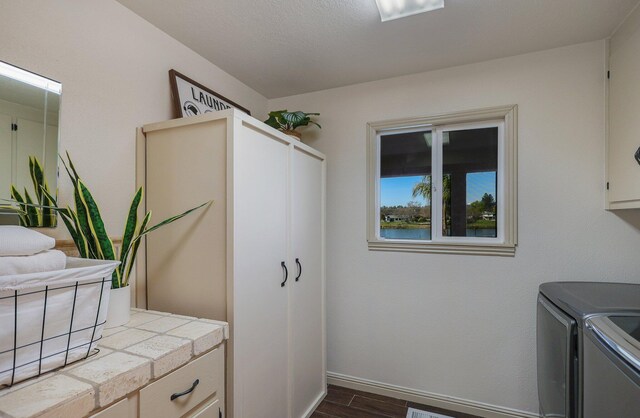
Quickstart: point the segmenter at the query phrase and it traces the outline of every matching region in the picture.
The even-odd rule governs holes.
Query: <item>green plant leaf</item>
[[[59,211],[57,207],[57,199],[52,196],[49,192],[46,183],[43,187],[41,185],[42,199],[43,226],[48,227],[55,227],[57,223],[56,220],[56,215]]]
[[[52,202],[48,202],[44,191],[48,191],[48,184],[47,184],[43,168],[39,161],[36,157],[29,157],[29,163],[32,182],[36,193],[37,203],[44,205],[40,208],[38,208],[39,220],[39,226],[48,227],[55,226],[55,215],[49,207]]]
[[[81,179],[80,178],[76,170],[68,152],[67,150],[66,154],[69,164],[70,167],[73,173],[72,181],[73,179],[75,183],[76,182]]]
[[[81,257],[84,258],[97,258],[96,254],[91,254],[90,249],[88,243],[88,238],[83,232],[80,226],[78,218],[76,212],[72,211],[70,207],[68,207],[68,212],[75,227],[76,234],[74,241]],[[69,226],[66,221],[65,224],[69,229]],[[64,222],[65,218],[66,217],[62,216]],[[71,232],[71,228],[69,231]]]
[[[168,218],[152,227],[146,230],[142,230],[142,231],[137,238],[138,239],[143,236],[161,227],[171,223],[187,215],[192,212],[201,208],[204,206],[212,203],[212,201],[208,201],[196,207],[190,209],[178,215]]]
[[[43,193],[45,198],[48,202],[48,207],[57,213],[59,213],[61,217],[65,217],[69,220],[72,220],[72,209],[68,206],[65,208],[59,207],[57,201],[57,197],[54,197],[47,189],[43,189]],[[42,205],[46,208],[47,206]]]
[[[283,110],[273,111],[269,113],[269,118],[263,123],[280,130],[294,130],[301,126],[306,126],[310,124],[313,124],[321,128],[319,124],[311,120],[311,116],[316,116],[320,113],[308,113],[300,111],[290,112]]]
[[[108,260],[115,260],[115,251],[111,240],[106,232],[103,221],[100,214],[99,208],[90,192],[82,180],[77,180],[78,188],[82,205],[86,211],[88,224],[91,236],[87,236],[89,240],[93,239],[97,250],[97,254],[101,259]],[[80,208],[76,207],[77,211]]]
[[[44,178],[42,171],[38,171],[37,166],[33,158],[35,157],[29,156],[29,167],[30,175],[35,192],[35,196],[38,203],[42,203],[41,196],[40,185],[43,184]]]
[[[69,178],[74,185],[77,181],[77,180],[70,170],[67,163],[62,156],[59,155],[59,158],[63,165],[67,173]],[[67,152],[67,156],[68,158],[68,154]]]
[[[87,239],[88,253],[92,258],[100,259],[104,259],[98,250],[98,244],[96,239],[94,239],[94,235],[91,230],[89,219],[88,211],[82,199],[79,185],[80,179],[74,183],[74,198],[79,229]]]
[[[268,119],[264,121],[264,123],[276,129],[281,129],[281,124],[277,121],[282,118],[282,113],[287,112],[286,108],[285,110],[273,111],[268,114],[269,118]]]
[[[67,229],[72,237],[75,245],[78,250],[81,258],[86,258],[86,250],[82,244],[81,244],[78,231],[74,225],[72,218],[70,216],[64,215],[61,210],[61,218]],[[68,211],[71,212],[71,210],[69,207]]]
[[[25,226],[29,226],[29,221],[27,215],[27,207],[23,198],[17,189],[12,184],[11,189],[11,195],[12,199],[18,203],[19,208],[19,215],[20,225]]]
[[[25,214],[26,213],[17,207],[10,205],[0,205],[0,210],[3,210],[12,212],[16,212],[16,214],[20,214],[21,213]]]
[[[20,204],[24,204],[24,200],[20,193],[19,192],[15,187],[16,186],[11,185],[11,194],[12,198],[18,202]]]
[[[85,258],[102,259],[98,251],[97,245],[90,228],[87,210],[81,198],[79,184],[80,179],[68,152],[66,152],[67,162],[61,155],[59,157],[74,187],[74,199],[76,210],[74,211],[68,206],[68,214],[72,219],[78,234],[79,239],[76,245],[82,257]]]
[[[132,242],[132,246],[130,252],[130,256],[128,262],[126,266],[124,265],[127,260],[122,261],[122,264],[118,267],[122,268],[122,282],[123,286],[127,286],[129,282],[131,272],[137,255],[138,249],[141,243],[141,234],[145,229],[150,221],[151,217],[151,212],[148,212],[145,216],[139,228],[136,233],[136,237]]]
[[[27,215],[28,225],[24,225],[32,227],[39,225],[38,218],[37,205],[35,205],[31,197],[25,187],[24,193],[25,191],[25,203]]]
[[[124,271],[124,267],[126,263],[131,245],[137,226],[137,211],[143,196],[143,188],[140,186],[133,199],[129,211],[123,237],[120,258],[121,263],[119,267]]]
[[[308,119],[304,112],[298,111],[294,112],[286,112],[281,115],[282,118],[287,122],[291,124],[296,126],[300,124],[306,119]]]

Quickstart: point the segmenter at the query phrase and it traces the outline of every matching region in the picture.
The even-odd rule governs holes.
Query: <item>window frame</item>
[[[514,256],[517,243],[517,104],[438,115],[373,122],[367,123],[367,238],[369,250],[382,251],[510,256]],[[440,191],[442,180],[442,131],[451,130],[459,130],[465,126],[472,128],[484,126],[499,126],[498,157],[498,183],[496,191],[498,195],[498,238],[446,237],[432,231],[432,240],[400,240],[379,238],[380,184],[380,135],[411,132],[418,130],[432,130],[432,177],[435,189],[431,200],[441,199]],[[440,225],[442,214],[434,210],[442,205],[432,205],[432,225]]]

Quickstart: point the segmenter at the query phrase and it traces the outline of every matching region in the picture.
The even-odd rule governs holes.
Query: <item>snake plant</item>
[[[22,195],[15,186],[11,184],[11,197],[17,206],[3,208],[12,210],[18,214],[20,225],[27,227],[55,227],[57,223],[57,218],[55,213],[51,208],[53,202],[49,197],[51,195],[44,173],[44,169],[36,156],[29,156],[29,170],[35,194],[35,201],[25,186],[24,191]]]
[[[289,112],[286,109],[284,110],[273,111],[269,113],[269,118],[264,123],[276,129],[283,131],[295,131],[295,129],[301,126],[306,126],[310,124],[316,125],[318,128],[322,128],[319,124],[312,120],[311,121],[311,116],[316,116],[320,113],[306,113],[301,111]]]
[[[108,260],[119,260],[120,264],[113,273],[112,280],[112,288],[120,288],[128,285],[131,273],[142,237],[151,232],[163,226],[173,222],[210,203],[206,202],[182,213],[164,220],[156,225],[149,227],[151,212],[147,212],[140,222],[138,218],[138,209],[143,197],[143,187],[139,188],[133,198],[129,210],[124,231],[121,250],[118,258],[112,241],[108,235],[98,206],[87,186],[80,178],[68,153],[67,154],[67,161],[61,158],[64,167],[74,187],[74,210],[70,206],[60,207],[55,198],[45,191],[44,192],[52,202],[51,209],[60,214],[61,218],[72,237],[81,257]]]

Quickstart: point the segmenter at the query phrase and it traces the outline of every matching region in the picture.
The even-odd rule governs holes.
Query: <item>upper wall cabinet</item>
[[[640,7],[636,9],[610,39],[609,54],[609,67],[610,71],[608,113],[609,128],[607,146],[607,209],[619,209],[640,208]]]

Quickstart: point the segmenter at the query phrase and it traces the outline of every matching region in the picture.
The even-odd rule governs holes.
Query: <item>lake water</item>
[[[388,239],[411,240],[431,240],[431,231],[429,228],[411,229],[397,229],[385,228],[380,230],[381,237]],[[467,237],[495,237],[496,231],[495,229],[466,229]]]

